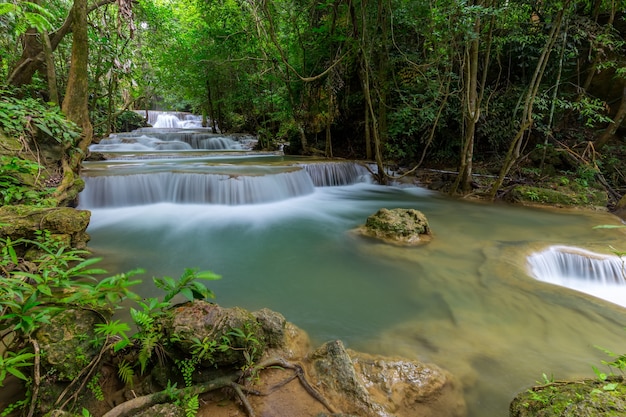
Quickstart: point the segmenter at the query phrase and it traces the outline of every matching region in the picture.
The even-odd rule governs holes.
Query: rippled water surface
[[[464,384],[470,417],[504,417],[513,396],[541,379],[543,373],[559,378],[594,376],[591,366],[606,358],[596,345],[621,353],[624,347],[626,316],[624,308],[571,290],[533,279],[528,275],[526,257],[533,252],[554,245],[602,248],[625,246],[621,230],[592,229],[596,224],[619,223],[612,215],[600,213],[560,212],[452,200],[417,187],[388,187],[359,183],[353,185],[315,188],[311,193],[272,203],[237,205],[160,203],[92,210],[90,247],[106,259],[104,266],[111,271],[123,271],[141,267],[147,270],[141,290],[146,296],[158,294],[151,283],[150,276],[177,276],[187,267],[212,270],[224,278],[209,284],[219,304],[226,306],[238,305],[252,310],[267,307],[282,313],[287,319],[307,331],[316,343],[340,338],[352,349],[431,361],[449,370]],[[382,206],[420,209],[428,218],[435,237],[429,245],[415,248],[392,247],[361,238],[349,232]]]

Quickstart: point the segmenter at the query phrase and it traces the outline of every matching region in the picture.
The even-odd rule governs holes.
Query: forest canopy
[[[610,170],[621,160],[626,99],[626,0],[433,0],[428,2],[411,0],[312,0],[217,0],[102,0],[98,2],[58,0],[45,2],[13,1],[0,3],[0,70],[4,95],[55,103],[84,132],[78,146],[85,151],[91,141],[129,127],[129,110],[146,109],[184,110],[204,115],[207,126],[226,132],[250,132],[258,135],[261,146],[269,149],[285,143],[288,152],[376,160],[378,181],[385,182],[385,164],[454,167],[460,174],[452,192],[470,192],[473,173],[479,168],[496,176],[492,197],[510,173],[529,167],[542,170],[555,148],[564,162],[557,169],[603,170],[612,187],[619,190],[625,181],[620,170]]]

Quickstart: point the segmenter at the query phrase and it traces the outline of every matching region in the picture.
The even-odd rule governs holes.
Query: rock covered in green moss
[[[532,388],[517,395],[510,405],[510,417],[609,417],[626,416],[626,381],[620,377],[614,377],[604,381],[596,379],[590,380],[558,382]]]
[[[227,308],[207,302],[198,300],[180,305],[171,310],[171,314],[163,323],[164,332],[169,336],[170,340],[175,340],[175,346],[183,352],[185,356],[197,355],[204,344],[207,348],[201,358],[203,365],[226,366],[238,366],[257,359],[262,355],[267,345],[262,325],[252,313],[239,307]],[[211,341],[216,344],[210,346]]]
[[[505,196],[505,200],[516,203],[537,204],[555,206],[565,206],[606,207],[608,200],[608,196],[606,191],[597,189],[590,187],[580,187],[575,189],[571,187],[560,186],[553,188],[549,188],[524,185],[515,185]]]
[[[68,309],[57,314],[50,319],[50,323],[44,324],[35,332],[35,338],[38,343],[41,353],[43,373],[54,375],[57,381],[71,381],[75,379],[99,352],[100,347],[92,343],[96,339],[95,324],[103,323],[100,315],[90,310]]]
[[[22,205],[0,206],[0,238],[10,238],[14,241],[20,238],[35,239],[39,230],[47,230],[55,237],[68,243],[72,247],[81,249],[86,247],[89,237],[86,231],[89,224],[91,213],[86,210],[79,210],[68,207],[45,208]]]
[[[401,208],[391,209],[382,208],[368,218],[364,226],[357,229],[357,232],[363,235],[379,239],[389,243],[404,245],[417,245],[429,242],[432,237],[431,229],[425,216],[422,212],[414,209],[405,209]]]

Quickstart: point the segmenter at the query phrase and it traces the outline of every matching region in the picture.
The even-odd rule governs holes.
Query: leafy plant
[[[35,138],[41,134],[63,145],[72,145],[80,135],[80,130],[77,125],[67,120],[56,105],[49,105],[33,98],[17,98],[12,91],[0,88],[0,94],[3,98],[0,102],[0,124],[7,135],[20,139]]]
[[[7,347],[0,356],[0,385],[9,373],[25,381],[30,378],[22,371],[31,367],[35,354],[27,347],[30,336],[41,326],[48,323],[55,314],[70,307],[86,307],[101,311],[112,310],[118,306],[120,300],[137,297],[129,288],[138,282],[130,280],[131,274],[122,274],[106,278],[95,284],[95,275],[103,274],[104,270],[92,266],[100,260],[96,258],[86,259],[87,252],[67,248],[64,244],[52,238],[49,233],[41,232],[35,240],[23,239],[12,240],[8,238],[0,239],[0,274],[3,284],[0,288],[0,342]],[[36,260],[25,261],[18,256],[18,249],[25,244],[38,249],[40,254]],[[100,329],[102,334],[113,333],[114,325],[107,329]],[[117,333],[129,327],[117,326]]]
[[[31,184],[27,184],[25,179],[26,177],[35,178],[42,168],[39,164],[29,160],[16,157],[12,157],[4,155],[0,155],[0,196],[4,205],[13,204],[29,204],[37,206],[49,206],[53,205],[52,201],[46,199],[52,192],[48,189],[43,189],[39,190]]]
[[[95,398],[99,401],[104,401],[105,399],[100,382],[101,375],[100,373],[96,373],[89,381],[87,384],[87,388],[91,391]]]
[[[134,371],[130,363],[129,364],[126,360],[122,360],[118,365],[118,375],[120,379],[123,383],[132,387],[133,383]]]
[[[209,280],[215,280],[220,279],[220,276],[208,271],[198,272],[193,269],[186,269],[178,281],[170,277],[154,278],[155,286],[167,292],[162,302],[169,303],[176,295],[181,294],[190,301],[197,299],[215,298],[213,292],[196,280],[198,279]]]
[[[139,361],[143,373],[155,350],[161,352],[164,341],[157,319],[163,316],[172,305],[172,300],[179,294],[190,300],[199,299],[214,298],[214,293],[198,281],[198,279],[211,280],[219,280],[220,276],[208,271],[199,272],[193,269],[186,269],[178,280],[169,277],[153,278],[156,286],[166,292],[162,302],[157,298],[148,298],[145,302],[137,301],[142,310],[130,308],[131,317],[139,330],[133,337],[140,344]]]

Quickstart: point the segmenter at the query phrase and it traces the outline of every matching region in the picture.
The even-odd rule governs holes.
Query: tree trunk
[[[599,149],[606,144],[609,140],[616,132],[626,117],[626,84],[623,88],[621,102],[613,121],[598,138],[594,142],[595,149]]]
[[[93,131],[91,123],[89,119],[88,102],[89,97],[88,86],[88,57],[89,51],[87,17],[87,0],[75,0],[70,14],[72,17],[72,42],[71,63],[65,97],[63,101],[62,109],[68,119],[72,121],[82,128],[82,133],[77,146],[81,151],[85,152],[92,139]]]
[[[560,33],[561,25],[564,12],[569,6],[569,1],[566,1],[561,10],[558,12],[546,43],[538,60],[536,68],[526,94],[522,117],[520,121],[520,128],[511,142],[498,177],[494,183],[490,192],[490,196],[491,200],[495,199],[497,192],[503,184],[505,178],[518,160],[526,131],[532,126],[533,120],[533,111],[534,101],[536,97],[551,53],[554,48],[554,45]]]
[[[49,101],[58,105],[60,101],[59,98],[57,84],[56,72],[54,64],[54,58],[49,36],[47,32],[43,32],[42,34],[45,60],[47,77],[48,83]]]
[[[475,35],[466,50],[466,56],[464,68],[465,77],[464,121],[465,129],[463,145],[460,159],[459,174],[450,192],[455,193],[460,186],[462,191],[465,194],[469,192],[471,188],[474,142],[476,126],[479,116],[478,81],[479,38],[480,36],[480,18],[477,16],[474,26]]]
[[[7,83],[14,86],[20,86],[30,84],[35,73],[42,70],[45,59],[44,47],[34,28],[29,28],[24,36],[24,45],[21,56],[8,78]],[[54,52],[62,40],[73,28],[72,8],[66,19],[60,28],[49,34],[50,46],[52,52]],[[101,6],[115,2],[117,0],[101,0],[86,9],[87,14]]]

